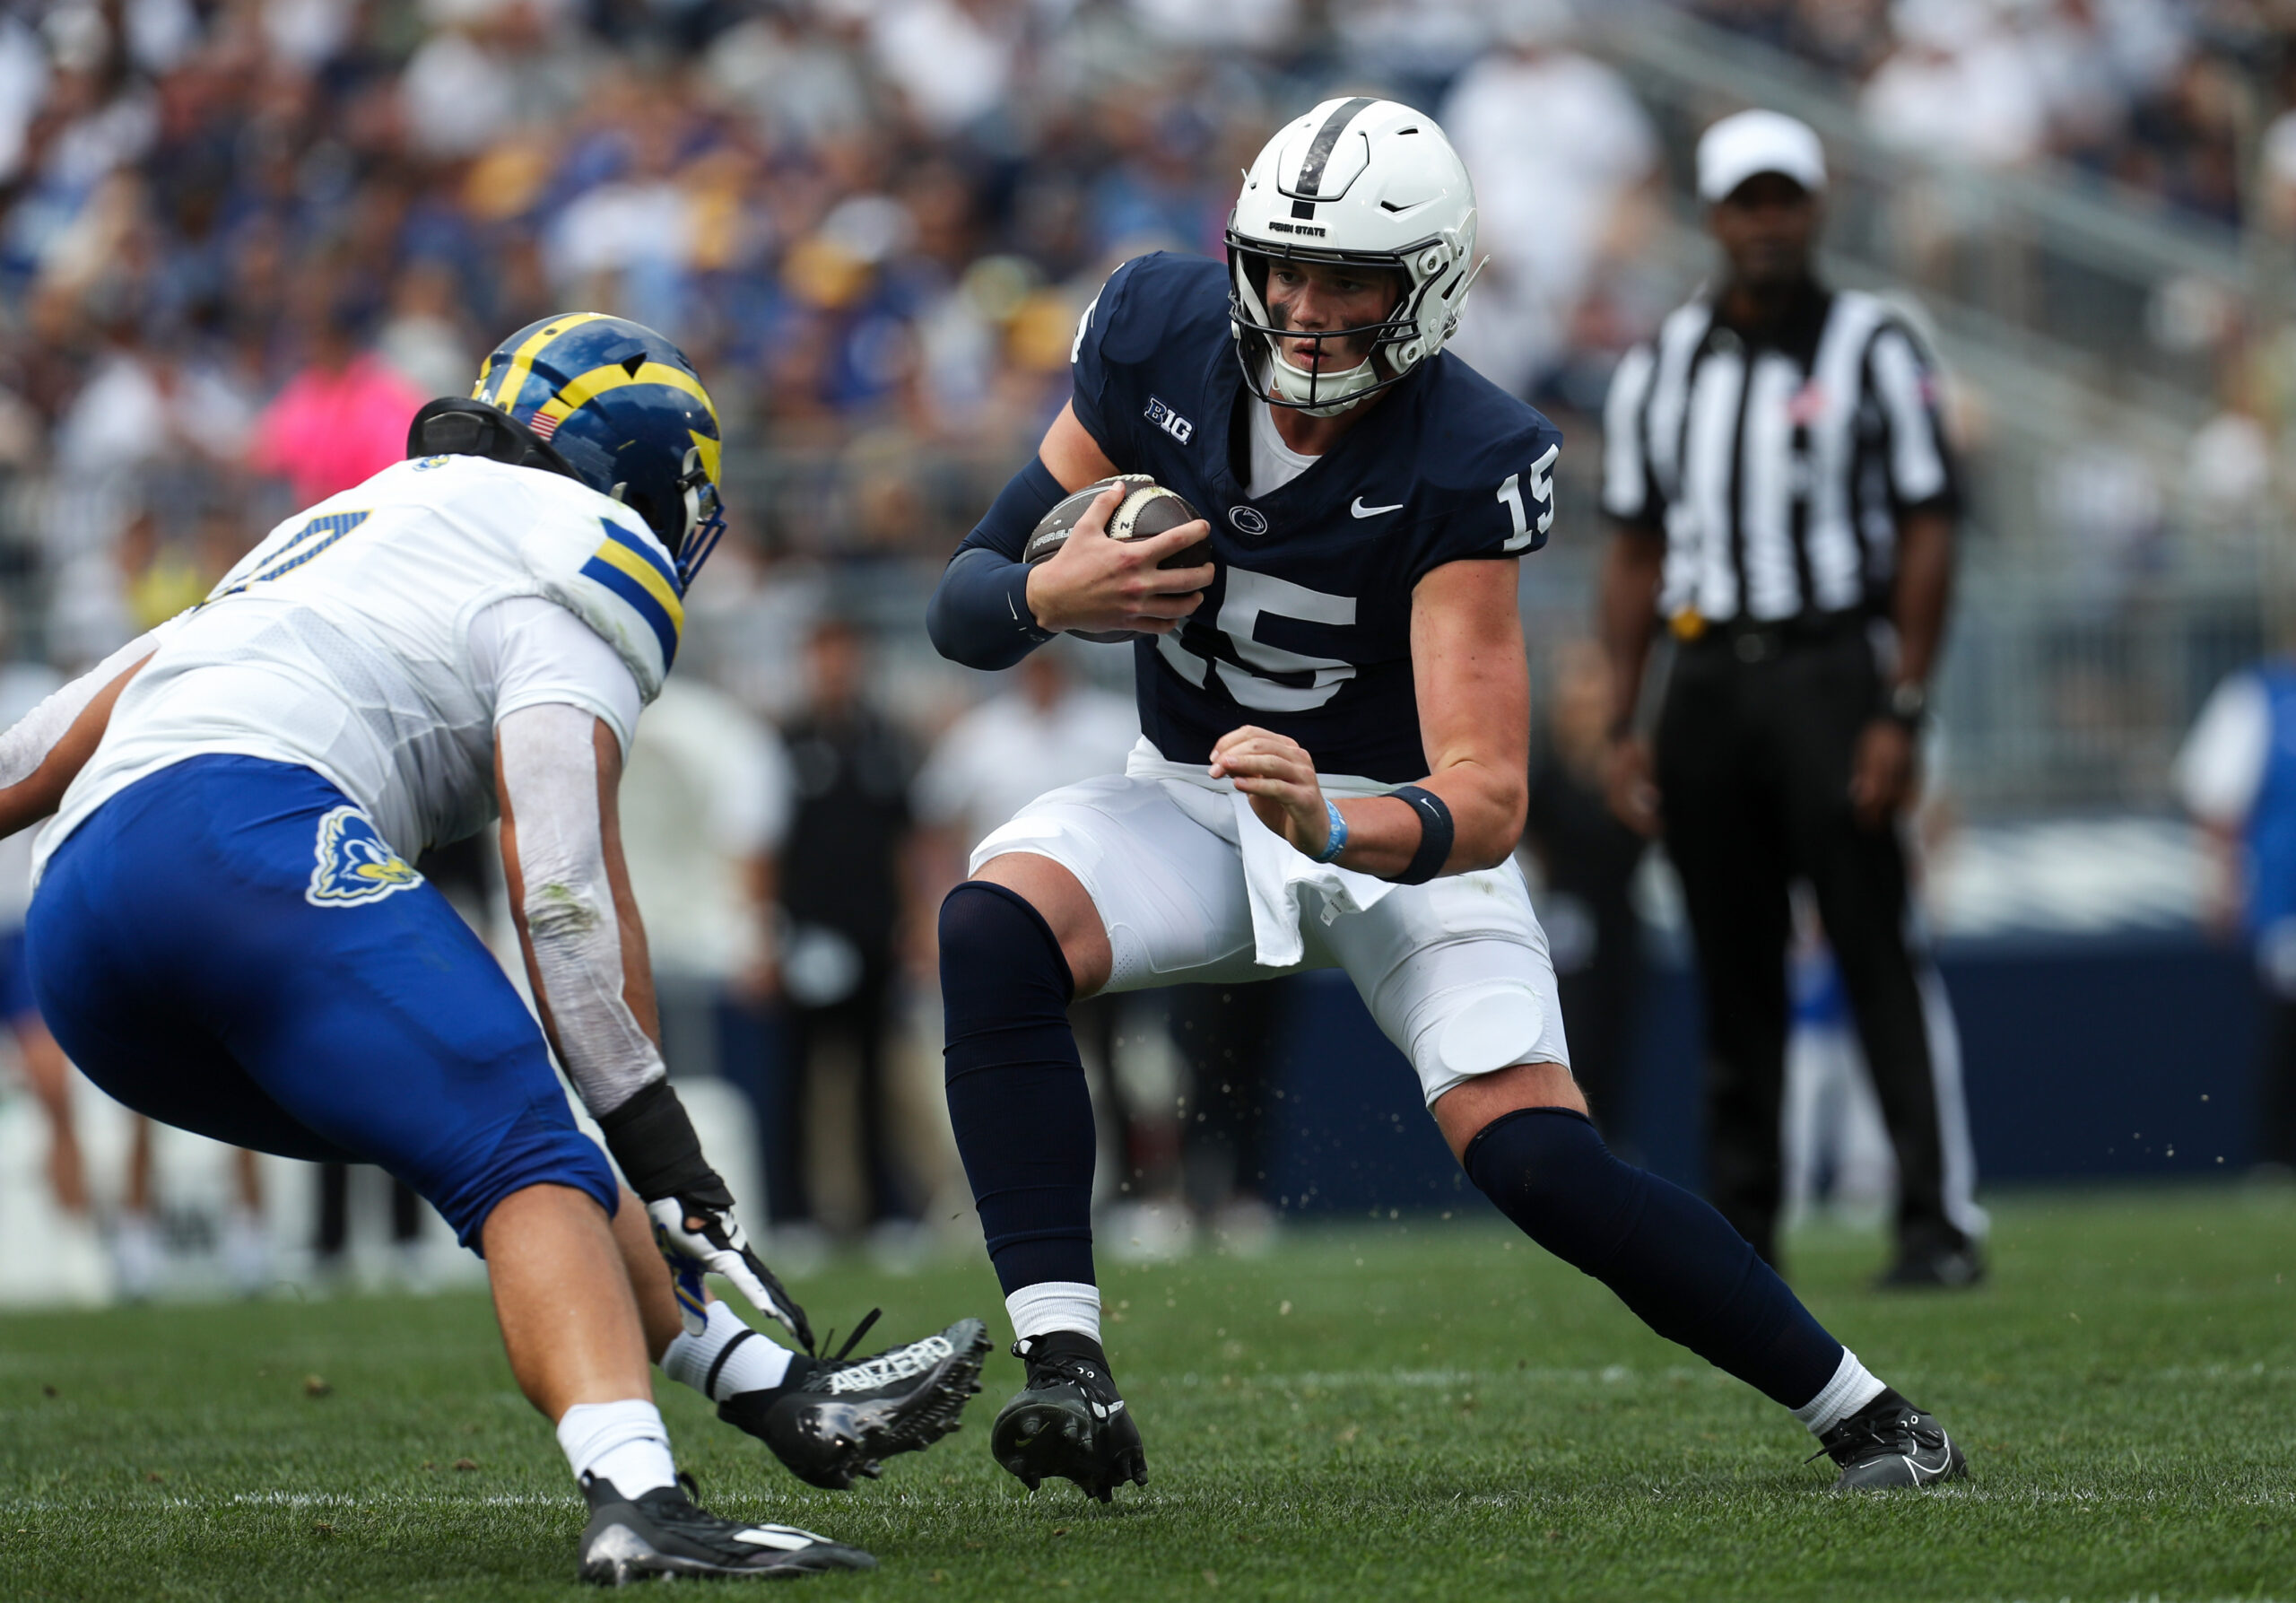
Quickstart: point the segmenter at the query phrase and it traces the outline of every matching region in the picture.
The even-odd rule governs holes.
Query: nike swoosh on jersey
[[[1359,519],[1391,512],[1401,510],[1404,503],[1396,503],[1387,506],[1366,507],[1359,494],[1351,504],[1350,510],[1352,516]]]

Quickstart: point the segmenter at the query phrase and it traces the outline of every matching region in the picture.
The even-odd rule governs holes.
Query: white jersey
[[[162,628],[157,650],[118,700],[101,745],[72,786],[39,847],[39,863],[106,799],[147,775],[196,755],[229,753],[309,767],[365,809],[381,836],[405,858],[477,832],[494,817],[493,727],[516,704],[567,701],[604,719],[628,750],[639,707],[657,695],[675,652],[683,611],[669,555],[633,511],[570,478],[460,455],[403,462],[283,523],[220,582],[207,601]]]
[[[34,832],[24,830],[0,841],[0,931],[15,931],[23,926],[31,894]],[[17,661],[0,667],[0,727],[11,727],[65,683],[62,675],[44,664]]]

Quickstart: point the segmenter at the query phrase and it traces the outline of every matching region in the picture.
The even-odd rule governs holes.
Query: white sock
[[[1791,1411],[1814,1435],[1823,1433],[1874,1400],[1885,1389],[1884,1384],[1870,1373],[1854,1354],[1846,1348],[1833,1378],[1808,1403]]]
[[[639,1398],[570,1407],[557,1424],[557,1438],[578,1479],[587,1474],[610,1482],[626,1497],[634,1498],[656,1488],[676,1485],[676,1474],[664,1423],[655,1404]]]
[[[748,1325],[723,1301],[709,1303],[708,1327],[700,1337],[682,1332],[668,1346],[660,1364],[669,1377],[697,1390],[713,1402],[722,1402],[740,1393],[770,1389],[783,1382],[793,1354]]]
[[[1006,1296],[1005,1302],[1017,1340],[1064,1330],[1084,1333],[1096,1341],[1100,1339],[1100,1297],[1096,1286],[1087,1283],[1044,1282],[1024,1287]]]

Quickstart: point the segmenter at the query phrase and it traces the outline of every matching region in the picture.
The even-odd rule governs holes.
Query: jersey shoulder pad
[[[1131,259],[1114,271],[1082,317],[1072,353],[1074,412],[1088,431],[1119,462],[1130,460],[1127,430],[1138,408],[1136,392],[1151,381],[1152,373],[1176,353],[1200,353],[1204,337],[1228,338],[1225,269],[1208,258],[1159,252]]]
[[[1423,412],[1421,470],[1431,487],[1454,492],[1482,488],[1490,478],[1492,468],[1510,472],[1526,449],[1543,451],[1549,443],[1560,443],[1561,432],[1542,413],[1446,353],[1433,365]]]
[[[1216,325],[1224,337],[1228,313],[1226,270],[1222,264],[1204,257],[1158,251],[1129,261],[1112,274],[1099,303],[1098,344],[1103,361],[1129,364],[1148,362],[1168,349],[1168,342],[1204,325]]]
[[[1457,559],[1519,556],[1543,547],[1553,520],[1553,475],[1562,443],[1560,431],[1535,407],[1506,392],[1446,352],[1432,365],[1422,410],[1419,461],[1431,515],[1422,520],[1413,579],[1431,567]]]
[[[521,553],[539,593],[571,611],[608,643],[631,670],[646,703],[657,696],[676,656],[683,624],[683,592],[670,554],[635,513],[572,481],[545,481],[534,487],[534,515],[521,539]]]

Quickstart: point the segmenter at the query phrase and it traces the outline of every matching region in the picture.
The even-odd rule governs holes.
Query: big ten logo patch
[[[346,805],[330,810],[320,819],[316,843],[316,865],[305,900],[318,907],[341,907],[370,903],[423,883],[421,875],[384,841],[364,813]]]
[[[1195,425],[1188,420],[1181,416],[1161,399],[1152,395],[1145,409],[1145,416],[1184,446],[1191,441]]]

